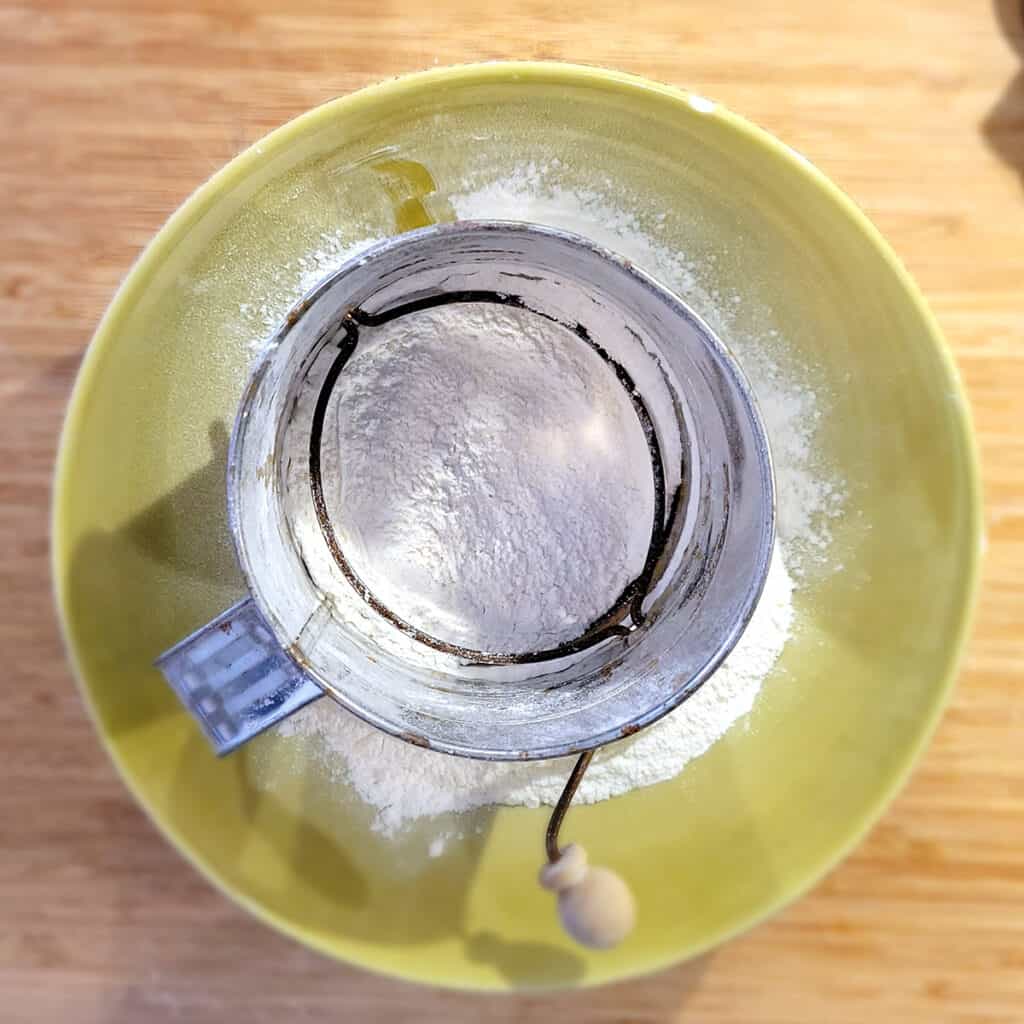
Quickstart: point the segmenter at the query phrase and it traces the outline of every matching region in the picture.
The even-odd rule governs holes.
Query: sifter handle
[[[606,868],[588,866],[586,851],[577,844],[571,844],[561,851],[557,860],[549,862],[541,869],[539,879],[541,886],[557,895],[559,917],[566,933],[581,945],[595,949],[607,949],[616,946],[626,938],[634,927],[636,914],[633,894],[621,876]]]
[[[174,690],[182,703],[197,721],[218,755],[224,755],[320,696],[324,691],[300,669],[279,644],[250,596],[236,604],[162,654],[155,663]]]
[[[557,895],[559,917],[566,933],[581,945],[596,949],[607,949],[617,945],[626,938],[633,929],[636,917],[635,902],[631,889],[619,875],[606,868],[589,866],[586,851],[576,843],[560,849],[558,841],[560,829],[573,798],[594,755],[594,750],[589,750],[580,755],[551,814],[545,837],[547,861],[538,875],[541,886]]]

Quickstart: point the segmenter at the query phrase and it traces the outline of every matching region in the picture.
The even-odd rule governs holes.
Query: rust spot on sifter
[[[428,740],[416,733],[406,731],[398,734],[401,739],[413,745],[427,749],[431,748]]]
[[[288,328],[292,328],[310,307],[311,303],[307,298],[303,298],[294,306],[291,309],[286,316],[284,325]]]
[[[294,661],[302,668],[309,668],[309,662],[303,651],[297,642],[289,645],[285,650],[289,657]]]

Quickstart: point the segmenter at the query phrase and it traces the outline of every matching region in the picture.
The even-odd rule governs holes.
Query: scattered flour
[[[840,513],[844,491],[815,462],[815,436],[821,416],[814,390],[790,370],[783,371],[770,356],[780,339],[743,336],[732,328],[741,296],[708,293],[701,287],[699,269],[645,232],[637,216],[621,201],[591,192],[571,191],[549,184],[542,168],[529,165],[486,187],[449,197],[458,218],[523,220],[574,231],[629,258],[692,303],[734,348],[755,391],[771,442],[778,486],[779,540],[764,593],[750,625],[723,667],[676,711],[634,737],[597,753],[576,799],[591,803],[672,778],[750,712],[764,679],[770,673],[792,632],[794,582],[818,564],[830,540],[829,518]],[[476,762],[421,750],[373,729],[328,700],[321,699],[280,725],[281,735],[299,737],[322,758],[324,769],[352,788],[375,811],[374,828],[389,836],[417,818],[492,804],[536,806],[555,802],[567,777],[571,760],[509,764]],[[289,302],[374,240],[347,243],[327,237],[323,250],[310,256],[300,269],[301,287],[287,297]],[[268,333],[286,309],[263,309]],[[445,836],[431,844],[431,857],[443,852]]]
[[[366,237],[356,240],[344,240],[338,235],[325,233],[320,236],[320,245],[291,265],[278,268],[265,290],[257,301],[241,304],[239,311],[241,319],[253,327],[253,338],[249,349],[257,356],[277,331],[291,307],[325,277],[381,239],[374,237]]]
[[[278,726],[282,734],[317,738],[326,768],[352,787],[365,802],[376,809],[373,828],[389,836],[417,818],[494,804],[536,806],[557,801],[575,758],[523,763],[479,762],[423,750],[374,729],[325,698],[310,705]],[[681,708],[629,739],[599,751],[588,769],[575,801],[591,803],[675,777],[690,760],[707,751],[733,724],[751,710],[764,679],[782,651],[792,627],[792,582],[778,550],[772,563],[763,596],[744,635],[724,665]]]
[[[428,848],[428,855],[432,858],[439,857],[445,850],[447,842],[450,837],[450,833],[445,833],[434,837],[431,841]]]

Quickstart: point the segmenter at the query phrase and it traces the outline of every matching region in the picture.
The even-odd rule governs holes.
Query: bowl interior
[[[548,986],[596,982],[647,970],[707,947],[773,909],[821,875],[877,815],[929,733],[954,670],[975,579],[978,536],[977,484],[962,392],[934,326],[911,283],[863,217],[800,158],[727,112],[678,92],[596,70],[556,65],[489,65],[436,71],[376,87],[304,115],[237,159],[180,210],[132,272],[98,332],[76,388],[58,468],[53,551],[58,594],[71,651],[101,734],[140,801],[193,862],[258,914],[326,952],[405,977],[472,987]],[[534,885],[545,811],[494,809],[457,822],[423,821],[395,841],[369,831],[369,811],[296,743],[271,737],[217,762],[151,664],[158,654],[242,594],[223,508],[227,436],[252,357],[251,346],[313,276],[349,247],[409,225],[409,199],[396,204],[394,176],[416,183],[404,160],[428,169],[432,180],[416,202],[446,207],[457,194],[542,172],[556,185],[619,199],[642,229],[685,254],[700,287],[689,298],[701,315],[700,295],[737,296],[728,337],[742,361],[778,344],[779,358],[812,374],[819,398],[821,459],[839,476],[846,497],[826,557],[797,590],[798,628],[748,718],[672,781],[572,812],[571,835],[635,884],[640,914],[637,933],[613,956],[582,953],[560,936],[549,898]],[[462,833],[438,859],[426,856],[430,838],[446,827]]]

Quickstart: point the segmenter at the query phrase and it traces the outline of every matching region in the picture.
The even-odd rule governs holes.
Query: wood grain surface
[[[617,3],[525,0],[499,6],[468,2],[207,0],[41,0],[0,7],[0,648],[9,669],[0,715],[0,1018],[9,1021],[104,1022],[342,1020],[633,1022],[700,1021],[714,1023],[1024,1022],[1024,267],[1024,34],[1017,0],[866,0],[837,4],[808,0]],[[214,891],[157,835],[116,777],[92,732],[72,683],[51,608],[47,555],[50,475],[62,413],[82,352],[105,305],[142,245],[198,183],[245,145],[300,111],[383,76],[441,63],[500,57],[560,58],[610,65],[695,89],[747,115],[807,154],[867,210],[922,284],[956,353],[973,402],[986,479],[988,556],[972,647],[951,707],[914,779],[860,849],[806,898],[748,935],[689,965],[609,989],[553,997],[480,998],[413,988],[327,961],[263,927]]]

